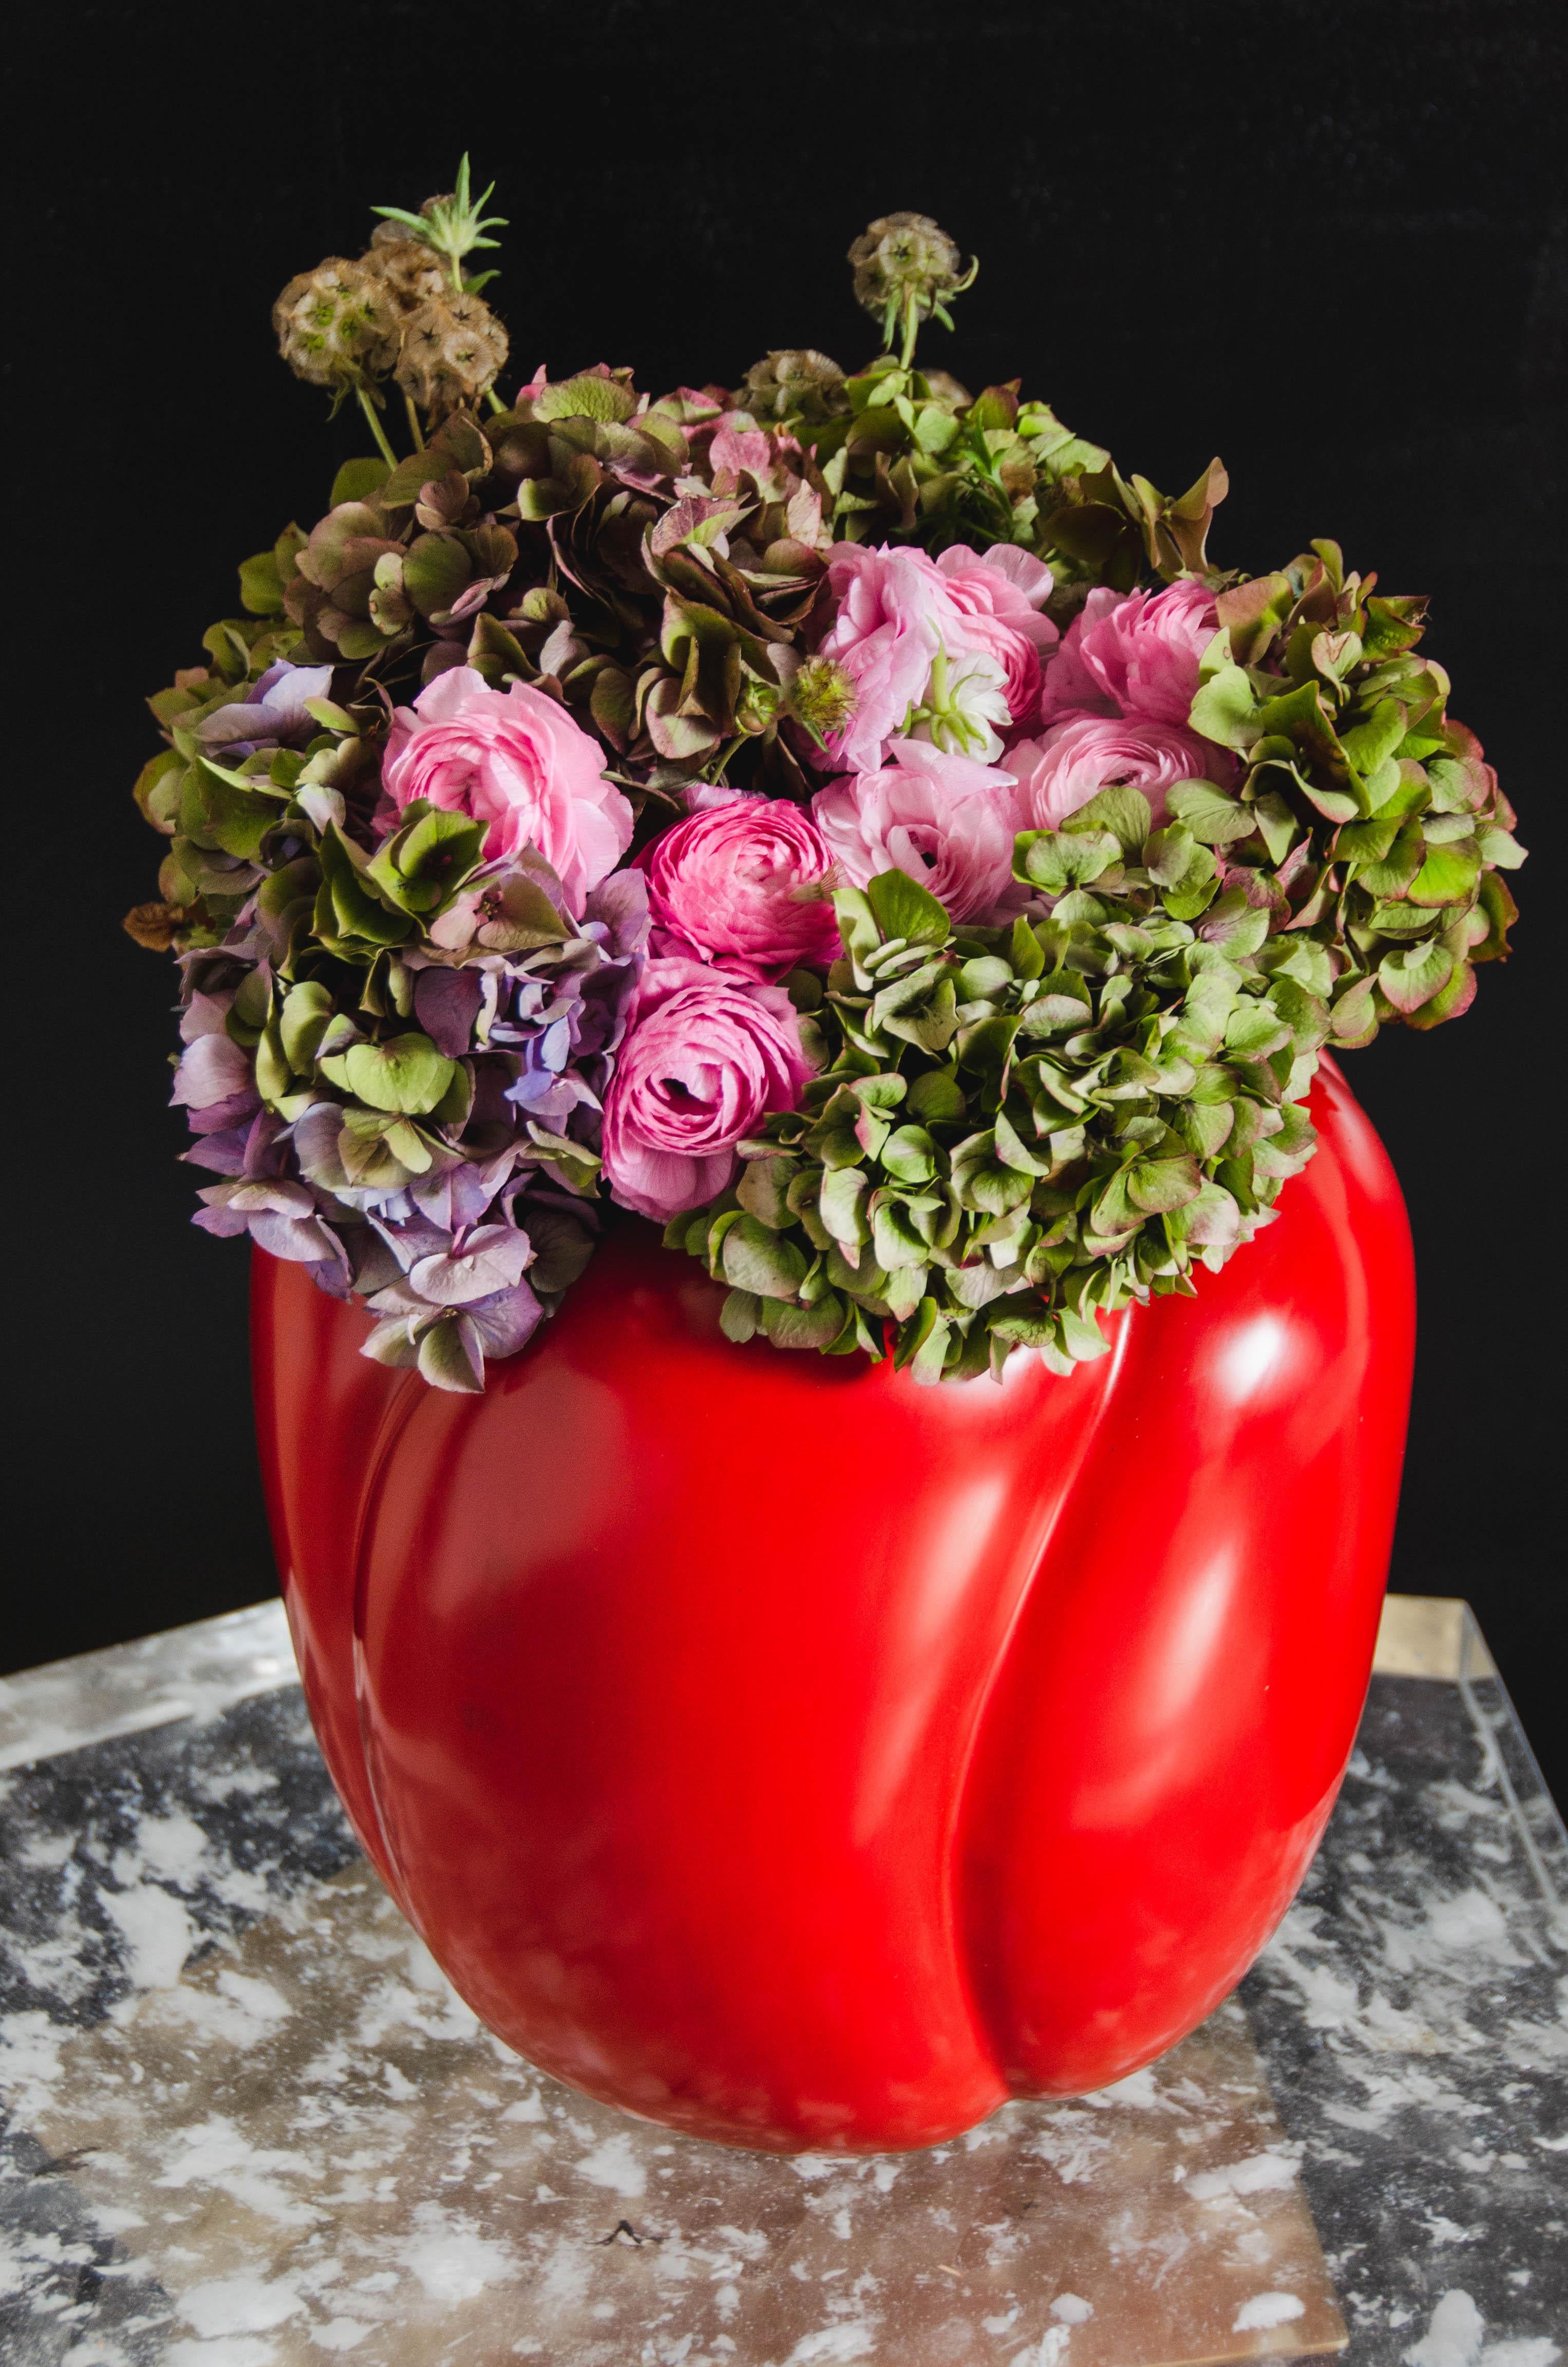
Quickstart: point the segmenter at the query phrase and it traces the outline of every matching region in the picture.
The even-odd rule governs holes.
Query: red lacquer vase
[[[1112,1353],[1062,1379],[1019,1353],[1002,1381],[923,1387],[884,1366],[723,1340],[718,1286],[638,1219],[616,1226],[559,1315],[474,1398],[444,1394],[358,1355],[369,1319],[258,1251],[254,1280],[255,1387],[266,1489],[306,1695],[326,1761],[360,1837],[409,1919],[483,2021],[528,2058],[593,2095],[699,2136],[778,2150],[917,2147],[961,2132],[1012,2095],[1074,2093],[1113,2082],[1181,2039],[1237,1982],[1294,1894],[1334,1802],[1367,1687],[1393,1520],[1409,1392],[1415,1308],[1408,1225],[1388,1159],[1335,1070],[1326,1065],[1313,1098],[1322,1147],[1280,1198],[1278,1220],[1198,1291],[1117,1319]]]

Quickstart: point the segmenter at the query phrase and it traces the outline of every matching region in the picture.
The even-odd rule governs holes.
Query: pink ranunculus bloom
[[[936,562],[966,621],[965,634],[970,645],[999,663],[1006,677],[1009,713],[1015,724],[1034,715],[1043,654],[1057,644],[1058,627],[1039,612],[1053,587],[1051,570],[1035,557],[1013,546],[996,545],[979,554],[959,545],[943,551]]]
[[[1155,593],[1139,591],[1123,597],[1104,587],[1092,590],[1046,671],[1040,717],[1049,725],[1070,714],[1137,715],[1185,726],[1199,685],[1199,663],[1219,627],[1213,593],[1204,585],[1183,579]]]
[[[787,994],[777,986],[744,980],[693,961],[665,957],[647,962],[604,1104],[603,1157],[613,1197],[658,1222],[708,1201],[730,1183],[737,1163],[735,1147],[772,1112],[792,1108],[812,1069],[802,1048],[796,1013]]]
[[[956,547],[936,561],[915,548],[839,544],[827,570],[836,612],[820,650],[842,664],[857,688],[857,712],[831,752],[834,764],[857,772],[874,771],[885,761],[890,739],[918,730],[939,746],[986,760],[1001,753],[1000,706],[1014,724],[1034,711],[1041,651],[1055,644],[1056,628],[1038,612],[1052,583],[1049,570],[1025,554],[1003,548],[982,553]],[[967,684],[973,697],[958,700],[958,714],[943,715],[944,703],[951,683]],[[984,694],[994,686],[1000,703],[994,712]],[[934,684],[933,668],[940,659],[944,670]]]
[[[862,888],[876,875],[898,867],[937,897],[955,922],[981,922],[1001,917],[1006,908],[1023,900],[1012,878],[1012,852],[1018,821],[1015,784],[1010,772],[942,752],[918,741],[896,742],[889,767],[832,781],[812,800],[812,813],[825,843],[849,883]]]
[[[753,980],[772,979],[801,963],[827,966],[841,951],[835,917],[824,883],[833,858],[813,822],[788,800],[746,797],[700,809],[654,839],[635,859],[647,877],[653,952],[702,961]]]
[[[1137,715],[1125,718],[1077,715],[1054,723],[1037,740],[1018,742],[1007,761],[1017,785],[1018,830],[1055,829],[1102,789],[1113,786],[1134,786],[1149,799],[1156,825],[1165,820],[1166,791],[1180,780],[1210,778],[1224,786],[1234,770],[1227,753],[1187,729]]]
[[[383,764],[383,787],[399,812],[417,798],[489,824],[483,848],[487,859],[516,855],[531,844],[561,878],[574,914],[581,917],[586,895],[615,866],[630,843],[634,821],[629,801],[603,776],[603,752],[558,701],[532,687],[514,681],[504,694],[494,690],[472,669],[456,666],[440,674],[420,693],[413,709],[397,709]]]

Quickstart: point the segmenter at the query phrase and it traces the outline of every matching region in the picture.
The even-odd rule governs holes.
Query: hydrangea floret
[[[340,469],[324,514],[241,564],[240,606],[151,705],[165,739],[135,784],[141,811],[167,842],[156,897],[127,916],[138,942],[177,957],[182,1002],[173,1099],[187,1112],[203,1228],[252,1240],[369,1312],[366,1353],[471,1392],[561,1305],[615,1207],[652,1219],[727,1287],[721,1321],[731,1340],[893,1360],[923,1381],[972,1377],[1030,1348],[1063,1374],[1108,1345],[1103,1318],[1161,1293],[1189,1293],[1267,1224],[1314,1145],[1306,1103],[1322,1054],[1460,1015],[1513,922],[1514,813],[1423,645],[1426,602],[1384,594],[1326,539],[1263,575],[1216,567],[1206,545],[1227,481],[1218,460],[1171,499],[1007,384],[970,391],[915,359],[919,331],[975,277],[937,224],[907,212],[875,221],[850,252],[858,292],[891,348],[851,375],[814,348],[770,351],[733,389],[684,386],[653,400],[608,364],[496,392],[508,340],[465,260],[495,243],[463,160],[451,195],[382,217],[365,252],[296,276],[273,313],[282,356],[302,380],[358,402],[379,449]],[[382,414],[398,388],[409,448],[399,454]]]

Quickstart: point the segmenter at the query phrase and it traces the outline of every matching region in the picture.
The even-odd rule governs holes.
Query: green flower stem
[[[505,412],[506,406],[496,395],[493,386],[485,390],[485,399],[489,403],[494,413],[499,414]]]
[[[900,357],[901,367],[906,369],[910,368],[915,355],[921,315],[917,293],[912,289],[906,293],[903,309],[904,315],[903,331]]]
[[[420,424],[417,411],[411,395],[405,391],[403,397],[408,424],[415,450],[424,450],[425,439]]]
[[[357,397],[381,454],[392,468],[397,467],[397,457],[387,437],[376,409],[366,389],[361,385],[356,388]]]

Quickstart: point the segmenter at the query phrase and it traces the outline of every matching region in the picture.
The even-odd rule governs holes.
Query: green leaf
[[[391,475],[390,466],[384,458],[367,456],[344,461],[335,477],[328,505],[330,511],[345,504],[365,502],[378,493]]]
[[[1014,922],[1008,949],[1012,968],[1020,979],[1028,980],[1040,976],[1045,967],[1045,957],[1039,937],[1027,920],[1021,914]]]
[[[292,987],[285,996],[280,1014],[280,1043],[292,1073],[308,1078],[312,1073],[316,1053],[333,1010],[332,995],[324,986],[314,980],[304,980]]]
[[[1207,780],[1188,780],[1176,783],[1166,792],[1166,811],[1188,831],[1193,838],[1211,846],[1225,845],[1251,835],[1257,823],[1256,809],[1244,805]]]
[[[895,868],[871,878],[865,894],[885,939],[902,938],[914,946],[945,946],[950,934],[950,922],[943,905],[906,873]]]
[[[793,1241],[775,1232],[755,1217],[744,1213],[724,1234],[722,1256],[723,1276],[733,1285],[767,1298],[794,1299],[806,1273],[806,1259]]]
[[[1383,698],[1365,720],[1339,733],[1339,747],[1365,781],[1393,753],[1406,733],[1406,712],[1391,698]]]
[[[396,907],[414,915],[430,917],[449,902],[481,860],[484,826],[460,813],[437,809],[427,811],[382,844],[368,866],[368,877]],[[522,883],[546,909],[554,939],[563,939],[566,934],[553,910],[531,882]]]
[[[1073,836],[1109,832],[1124,856],[1134,856],[1144,844],[1152,826],[1152,808],[1142,791],[1126,784],[1105,787],[1064,821],[1062,831]]]
[[[887,1138],[879,1153],[881,1168],[896,1181],[915,1186],[929,1181],[937,1171],[937,1150],[931,1136],[922,1127],[913,1124],[901,1126]],[[952,1089],[961,1112],[961,1098],[955,1084]],[[933,1072],[942,1082],[941,1072]]]
[[[869,1183],[866,1170],[857,1167],[840,1167],[824,1171],[818,1199],[819,1214],[827,1231],[840,1244],[855,1249],[870,1236],[864,1208]]]
[[[249,613],[261,616],[280,616],[284,610],[283,586],[274,550],[268,549],[242,561],[238,571],[242,604]]]
[[[771,1295],[759,1298],[760,1323],[769,1342],[775,1348],[826,1351],[838,1337],[845,1324],[845,1303],[830,1290],[810,1307],[798,1307]]]
[[[1282,865],[1297,837],[1299,826],[1287,800],[1277,791],[1269,791],[1256,798],[1251,809],[1267,851],[1270,862],[1277,866]]]
[[[913,1116],[926,1124],[962,1122],[967,1111],[966,1097],[954,1074],[949,1070],[932,1070],[917,1079],[910,1089],[907,1105]]]
[[[721,1329],[726,1338],[738,1344],[750,1341],[761,1325],[762,1303],[754,1293],[733,1287],[726,1296],[720,1315]]]
[[[1262,1059],[1292,1040],[1290,1027],[1283,1023],[1270,1002],[1245,997],[1239,999],[1228,1021],[1223,1040],[1226,1049],[1246,1059]]]
[[[787,1197],[790,1184],[797,1170],[797,1161],[786,1157],[770,1157],[747,1161],[735,1189],[742,1209],[778,1232],[787,1229],[791,1215]]]
[[[1388,1001],[1401,1013],[1408,1014],[1430,1001],[1447,985],[1454,968],[1454,956],[1437,940],[1419,946],[1409,946],[1386,957],[1379,966],[1378,981]]]
[[[357,1043],[345,1053],[324,1059],[320,1065],[332,1080],[373,1110],[421,1116],[432,1112],[451,1086],[457,1063],[438,1052],[429,1038],[421,1033],[410,1032],[382,1044]]]
[[[403,588],[425,619],[446,614],[471,580],[474,570],[469,553],[455,534],[429,532],[417,536],[405,555],[403,567]]]
[[[1474,840],[1467,838],[1455,843],[1427,847],[1424,863],[1403,891],[1410,903],[1434,908],[1466,900],[1476,886],[1482,868],[1481,853]]]
[[[1221,946],[1229,958],[1238,959],[1256,952],[1268,936],[1269,915],[1267,910],[1249,905],[1243,889],[1234,885],[1210,903],[1200,932],[1206,942]]]
[[[1098,878],[1121,859],[1121,843],[1108,832],[1067,834],[1051,831],[1020,832],[1015,843],[1013,876],[1056,897]]]
[[[1256,701],[1252,683],[1242,668],[1228,660],[1199,691],[1189,711],[1189,723],[1196,732],[1228,748],[1244,751],[1260,736]]]

